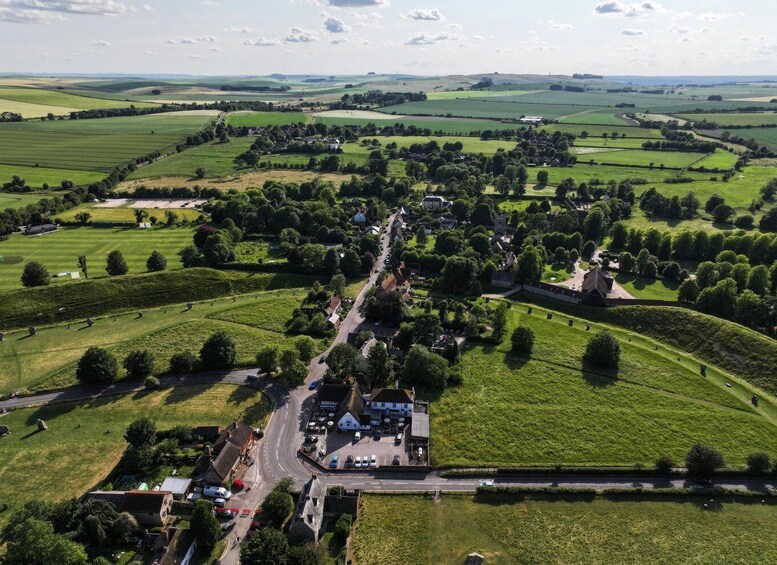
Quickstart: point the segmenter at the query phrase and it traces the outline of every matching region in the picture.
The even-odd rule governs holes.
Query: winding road
[[[181,377],[164,377],[160,380],[163,387],[226,383],[251,386],[263,392],[274,403],[275,408],[262,439],[253,448],[250,465],[243,480],[251,488],[232,496],[229,507],[254,510],[278,481],[288,475],[300,488],[316,471],[325,485],[340,485],[355,489],[379,491],[451,491],[474,492],[478,485],[479,478],[445,478],[437,472],[360,471],[327,473],[318,471],[296,456],[303,439],[306,413],[313,401],[314,392],[303,386],[291,391],[274,379],[248,379],[256,373],[256,369],[214,373],[204,373]],[[495,485],[518,487],[557,487],[571,489],[633,489],[681,488],[691,486],[685,479],[642,476],[578,476],[572,475],[534,476],[506,476],[493,479]],[[142,383],[125,381],[106,387],[85,387],[0,401],[0,409],[85,400],[111,395],[131,394],[143,388]],[[381,237],[382,250],[374,269],[342,324],[330,348],[343,341],[365,321],[360,308],[368,291],[374,285],[388,258],[390,229],[397,214],[390,217]],[[235,527],[228,537],[228,545],[220,561],[221,565],[238,565],[240,544],[252,523],[249,517],[239,517]],[[716,482],[716,487],[734,490],[754,490],[775,489],[775,482],[731,477]],[[323,377],[327,366],[316,357],[311,363],[306,384]]]

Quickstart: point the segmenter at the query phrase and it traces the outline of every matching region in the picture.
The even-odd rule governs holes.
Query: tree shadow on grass
[[[521,355],[509,352],[506,352],[503,359],[504,363],[510,370],[515,371],[521,369],[531,361],[531,358],[527,355]]]
[[[591,492],[544,492],[540,491],[535,493],[521,492],[498,492],[477,492],[474,498],[474,502],[493,506],[508,505],[512,505],[530,500],[541,500],[545,502],[593,502],[596,498],[598,494]]]
[[[581,374],[585,381],[590,385],[597,388],[604,388],[615,385],[618,380],[618,369],[605,369],[591,366],[590,364],[584,361]]]
[[[212,388],[215,383],[196,382],[194,383],[181,384],[170,389],[164,399],[164,403],[170,405],[175,404],[179,404],[187,402],[202,394],[211,388]]]

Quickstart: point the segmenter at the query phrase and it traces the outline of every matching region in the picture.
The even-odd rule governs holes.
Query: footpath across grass
[[[687,497],[666,500],[630,495],[596,496],[484,495],[445,495],[438,501],[419,496],[363,495],[361,510],[353,535],[353,553],[359,565],[398,565],[463,563],[468,553],[477,552],[485,556],[487,563],[498,565],[534,563],[565,565],[571,563],[595,563],[601,565],[637,565],[665,563],[724,563],[737,564],[774,563],[777,559],[777,539],[773,534],[773,525],[777,517],[777,507],[770,499],[763,505],[759,499],[735,501],[731,498]]]
[[[0,505],[7,503],[11,507],[0,516],[0,522],[6,520],[20,505],[29,500],[57,501],[79,496],[100,483],[119,461],[126,445],[123,435],[129,423],[142,417],[149,417],[161,431],[179,425],[226,425],[236,417],[245,417],[251,425],[262,424],[272,408],[268,399],[254,389],[229,385],[183,387],[148,393],[142,392],[127,396],[109,396],[87,401],[16,410],[2,417],[0,422],[12,431],[0,441]],[[37,419],[45,420],[49,428],[46,432],[37,432]]]

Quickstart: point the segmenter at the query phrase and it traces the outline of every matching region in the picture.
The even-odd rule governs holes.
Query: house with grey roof
[[[314,473],[312,477],[305,486],[295,509],[293,520],[289,530],[289,536],[292,541],[301,541],[318,542],[324,517],[324,508],[326,493],[326,488]]]

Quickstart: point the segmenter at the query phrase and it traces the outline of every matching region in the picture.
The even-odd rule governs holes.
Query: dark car
[[[392,465],[393,465],[397,466],[401,464],[400,457],[399,455],[395,455],[392,460]]]
[[[236,516],[237,512],[233,510],[225,509],[218,509],[214,512],[216,516],[222,518],[232,518]]]
[[[382,436],[382,432],[379,430],[375,430],[373,433],[373,439],[378,440],[380,440]]]
[[[222,532],[227,533],[233,529],[236,523],[234,519],[233,519],[221,525]]]
[[[352,455],[348,455],[346,459],[345,466],[346,470],[347,469],[353,468],[354,464],[354,459]]]
[[[309,435],[307,437],[306,435],[304,442],[310,444],[314,444],[318,442],[318,436]]]
[[[313,380],[309,385],[308,389],[310,390],[314,390],[317,388],[319,381],[317,380]]]

